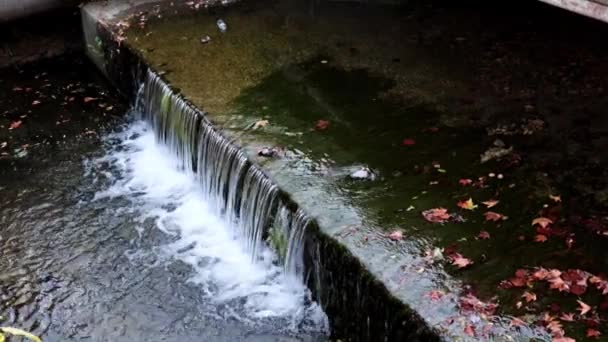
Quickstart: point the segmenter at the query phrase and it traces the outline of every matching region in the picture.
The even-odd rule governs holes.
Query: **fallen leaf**
[[[16,129],[20,127],[22,125],[22,121],[20,120],[16,121],[15,121],[10,124],[9,129],[10,130]]]
[[[599,331],[595,329],[589,328],[586,332],[586,337],[592,337],[596,338],[600,336],[601,335],[600,331]]]
[[[562,313],[561,317],[560,315],[560,320],[569,322],[573,322],[575,321],[573,313]]]
[[[564,337],[560,337],[554,338],[553,337],[552,342],[576,342],[576,340],[572,338],[563,336]]]
[[[315,129],[318,130],[324,130],[328,128],[330,124],[330,122],[326,120],[318,120],[315,125]]]
[[[96,100],[99,98],[89,97],[84,97],[83,101],[85,102],[83,103],[88,103]]]
[[[539,234],[537,235],[536,235],[534,240],[537,242],[538,242],[542,243],[547,241],[548,240],[547,236],[543,235],[544,234]]]
[[[483,214],[487,222],[488,221],[494,221],[494,222],[507,219],[507,217],[499,213],[489,211]]]
[[[559,203],[562,201],[560,195],[549,195],[549,198],[554,201],[554,202]]]
[[[41,103],[42,102],[38,100],[34,100],[32,103],[32,105],[37,105]]]
[[[565,291],[569,291],[569,287],[560,276],[548,280],[551,289],[556,289],[561,292]]]
[[[393,240],[394,241],[399,241],[403,239],[403,233],[400,231],[398,230],[393,232],[388,235],[389,239]]]
[[[490,200],[482,202],[488,209],[493,207],[497,205],[500,202],[497,200]]]
[[[523,298],[529,303],[537,300],[537,295],[532,292],[525,291],[523,295],[521,297]]]
[[[266,127],[269,123],[269,121],[267,120],[260,120],[256,122],[255,122],[253,126],[253,130],[257,130],[255,129]]]
[[[405,138],[407,139],[403,139],[402,144],[402,146],[412,146],[416,144],[415,140],[410,138]]]
[[[460,179],[459,182],[460,185],[465,186],[472,184],[474,182],[470,179]]]
[[[470,336],[474,337],[475,335],[475,330],[473,326],[469,324],[467,324],[464,329],[464,333]]]
[[[579,303],[579,308],[576,310],[579,310],[581,315],[585,315],[587,313],[591,310],[591,307],[582,301],[581,300],[577,300],[578,305]]]
[[[432,290],[426,295],[431,298],[430,299],[434,301],[438,300],[444,296],[444,294],[442,291],[438,290]]]
[[[434,208],[422,212],[423,217],[428,221],[434,223],[443,223],[450,219],[451,215],[448,213],[447,209],[441,208]]]
[[[460,254],[459,253],[455,253],[450,256],[452,260],[452,265],[457,266],[459,269],[464,268],[474,263],[473,262],[473,261],[469,259],[464,257]]]
[[[477,237],[480,239],[490,239],[490,233],[486,231],[480,231]]]
[[[457,206],[463,209],[469,210],[473,210],[478,207],[475,205],[471,197],[468,200],[464,201],[459,201],[457,204]]]
[[[553,222],[551,219],[544,217],[537,217],[539,218],[535,218],[532,222],[532,226],[539,225],[543,228],[545,228],[549,225],[554,223]]]

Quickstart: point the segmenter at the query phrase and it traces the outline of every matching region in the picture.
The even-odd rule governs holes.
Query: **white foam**
[[[227,307],[227,311],[235,311],[245,320],[273,317],[289,318],[295,327],[302,321],[312,322],[316,329],[327,330],[327,318],[317,304],[310,302],[307,287],[284,273],[282,268],[276,264],[276,255],[268,248],[264,248],[259,260],[252,260],[250,254],[245,251],[245,243],[235,233],[236,229],[212,212],[212,208],[192,175],[178,168],[178,162],[165,147],[157,143],[151,130],[142,122],[135,122],[122,132],[111,135],[107,139],[118,141],[105,156],[92,161],[92,170],[97,165],[112,165],[112,184],[104,190],[96,194],[95,200],[118,197],[128,198],[138,209],[141,221],[151,217],[155,219],[157,229],[177,237],[176,241],[159,248],[171,260],[179,259],[192,266],[195,271],[191,281],[201,285],[203,295],[213,302]],[[97,178],[103,174],[100,169]]]

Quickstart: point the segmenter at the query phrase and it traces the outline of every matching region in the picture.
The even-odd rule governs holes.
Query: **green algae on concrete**
[[[164,16],[128,33],[128,42],[185,97],[210,113],[208,117],[244,148],[292,198],[319,222],[321,230],[342,243],[399,299],[406,302],[434,326],[445,330],[446,336],[461,336],[467,322],[444,323],[459,309],[456,295],[432,305],[427,293],[436,289],[457,295],[463,283],[480,297],[489,300],[497,294],[501,312],[536,320],[526,312],[542,313],[549,304],[559,303],[565,310],[573,311],[575,301],[547,292],[535,303],[516,308],[522,291],[497,288],[500,281],[511,278],[517,269],[538,267],[581,268],[598,274],[606,266],[606,254],[599,240],[588,234],[578,234],[576,247],[568,250],[557,236],[545,243],[535,243],[531,220],[548,209],[565,210],[561,205],[550,202],[548,195],[569,192],[567,184],[555,182],[533,162],[519,166],[519,161],[479,163],[479,155],[495,142],[496,136],[488,136],[486,129],[503,120],[505,115],[521,115],[510,111],[521,105],[520,99],[498,99],[493,94],[470,101],[480,93],[476,77],[467,63],[454,61],[450,46],[435,51],[420,43],[416,21],[385,9],[331,5],[304,12],[292,3],[266,4],[260,5],[243,4],[239,7],[177,18]],[[435,246],[457,251],[474,261],[473,266],[463,270],[428,262],[424,255]],[[461,223],[429,224],[422,219],[420,211],[443,206],[467,220]],[[498,223],[486,222],[481,201],[495,198],[501,202],[492,209],[510,218]],[[379,179],[373,182],[354,182],[346,176],[363,165],[378,171]],[[521,153],[546,133],[499,137],[521,149]],[[257,156],[257,150],[266,146],[280,146],[284,152],[281,158],[269,159]],[[485,188],[459,186],[458,179],[484,177]],[[480,207],[470,213],[456,207],[457,202],[472,197]],[[385,234],[396,229],[403,230],[406,242],[394,243]],[[220,35],[214,23],[219,16],[228,23],[228,32]],[[249,129],[258,120],[269,120],[269,125],[257,130]],[[317,120],[329,120],[328,129],[314,130]],[[581,336],[581,328],[574,325],[568,335]],[[536,333],[522,328],[522,341]],[[480,231],[488,231],[491,239],[477,237]],[[202,45],[200,38],[209,35],[211,42]],[[402,144],[403,139],[413,139],[416,144]],[[498,326],[511,324],[508,320],[493,323]]]

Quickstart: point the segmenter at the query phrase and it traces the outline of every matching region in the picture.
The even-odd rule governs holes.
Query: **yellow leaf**
[[[466,201],[461,201],[457,204],[460,208],[468,210],[472,210],[478,207],[475,205],[471,197]]]
[[[35,342],[42,342],[41,339],[34,335],[23,330],[15,328],[9,327],[0,327],[1,332],[17,336],[21,336]],[[2,334],[2,339],[4,339],[4,337]]]

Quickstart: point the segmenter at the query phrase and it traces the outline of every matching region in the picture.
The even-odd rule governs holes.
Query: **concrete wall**
[[[22,18],[30,15],[42,12],[63,6],[73,5],[76,1],[68,0],[0,0],[0,23]]]
[[[541,1],[564,9],[599,20],[603,21],[608,23],[608,0],[539,0]]]

